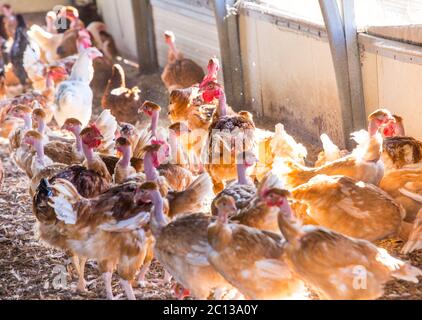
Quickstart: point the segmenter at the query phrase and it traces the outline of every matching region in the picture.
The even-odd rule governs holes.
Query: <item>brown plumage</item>
[[[53,207],[67,239],[66,243],[70,250],[79,256],[93,259],[97,261],[101,273],[110,275],[116,266],[128,299],[135,299],[130,283],[144,262],[148,247],[143,227],[147,225],[149,220],[149,214],[152,204],[143,202],[142,195],[144,191],[138,184],[130,183],[112,188],[97,197],[89,199],[81,197],[73,185],[69,181],[57,179],[51,188],[52,196],[49,197],[49,204]],[[106,282],[107,297],[112,299],[111,282],[111,277]],[[68,206],[63,206],[62,203],[68,203]]]
[[[228,281],[249,299],[259,300],[268,299],[274,299],[303,298],[306,290],[303,282],[291,272],[285,260],[284,250],[285,242],[282,236],[241,225],[227,223],[228,212],[220,212],[218,220],[210,224],[208,228],[208,241],[211,248],[208,252],[208,259],[212,266]],[[217,203],[218,210],[227,210],[226,206],[230,206],[229,201],[234,205],[234,200],[229,197],[222,197]],[[236,206],[229,210],[236,210]]]
[[[422,142],[412,137],[397,136],[395,137],[388,137],[384,139],[383,146],[383,151],[382,158],[387,170],[390,169],[399,169],[404,167],[404,166],[416,164],[422,162]]]
[[[169,31],[165,33],[165,39],[169,47],[168,62],[163,71],[161,78],[166,87],[170,92],[175,89],[181,89],[191,87],[192,85],[200,83],[204,79],[205,74],[202,68],[192,60],[184,58],[183,54],[178,51],[175,46],[175,37],[173,33]]]
[[[285,177],[286,185],[293,188],[298,186],[307,182],[312,178],[318,175],[341,175],[377,185],[379,184],[383,176],[384,172],[383,166],[381,161],[379,161],[380,153],[379,151],[378,159],[371,159],[368,161],[364,159],[357,159],[353,154],[340,159],[317,168],[308,168],[288,160],[285,161],[285,165],[289,168],[290,172]]]
[[[84,160],[84,158],[82,154],[76,151],[75,147],[73,143],[68,143],[60,141],[51,141],[44,146],[45,155],[51,159],[55,162],[64,164],[69,165],[81,164]]]
[[[422,168],[416,169],[403,169],[388,171],[380,183],[380,187],[405,208],[407,213],[405,220],[412,223],[415,219],[420,209],[422,209]]]
[[[312,179],[307,183],[300,186],[295,189],[291,190],[292,199],[306,205],[306,209],[301,212],[296,212],[302,218],[309,223],[309,218],[314,224],[322,226],[340,233],[349,236],[370,241],[374,241],[398,236],[401,229],[403,219],[406,213],[403,207],[396,202],[392,197],[374,185],[362,182],[343,176],[327,176],[321,175]]]
[[[136,87],[130,89],[126,87],[125,73],[123,69],[119,64],[114,64],[112,74],[109,80],[101,102],[103,109],[109,109],[119,122],[125,122],[135,124],[138,119],[138,109],[142,102],[140,98],[140,90]]]
[[[391,256],[383,249],[378,248],[370,242],[347,237],[335,232],[321,227],[311,226],[302,227],[298,222],[294,220],[289,208],[284,205],[279,215],[279,223],[281,231],[287,242],[285,247],[286,259],[291,269],[297,274],[312,288],[319,294],[320,298],[329,300],[336,299],[348,300],[353,299],[376,299],[383,295],[385,283],[394,277],[403,280],[414,282],[418,282],[417,277],[422,275],[421,270]]]

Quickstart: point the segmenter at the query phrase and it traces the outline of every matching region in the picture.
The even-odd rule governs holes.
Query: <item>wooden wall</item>
[[[326,39],[319,39],[300,32],[295,32],[264,20],[245,15],[240,15],[240,24],[242,56],[246,88],[245,97],[248,105],[255,111],[270,119],[274,119],[296,128],[300,131],[317,139],[324,131],[331,136],[336,143],[344,146],[343,130],[335,75],[329,45]]]

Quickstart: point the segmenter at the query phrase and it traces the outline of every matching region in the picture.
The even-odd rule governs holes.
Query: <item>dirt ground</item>
[[[0,140],[0,157],[5,167],[6,179],[0,191],[0,300],[37,299],[67,300],[72,299],[80,300],[85,299],[103,299],[105,290],[103,283],[97,270],[95,262],[89,261],[86,270],[86,278],[88,282],[88,292],[83,295],[76,293],[76,274],[66,253],[47,247],[38,240],[35,230],[36,221],[31,212],[31,200],[28,194],[29,180],[11,161],[6,140]],[[169,122],[166,118],[168,99],[168,95],[161,82],[159,74],[145,75],[139,75],[137,69],[126,65],[128,82],[129,86],[137,85],[151,101],[158,103],[163,107],[161,121],[161,125],[165,126]],[[146,277],[150,284],[143,288],[135,288],[136,299],[173,299],[171,284],[161,284],[155,281],[163,278],[163,268],[155,261]],[[390,281],[386,287],[386,294],[382,299],[392,300],[401,299],[422,299],[422,283],[414,284],[402,281]],[[402,255],[398,252],[404,243],[397,240],[389,240],[378,243],[396,257],[408,260],[415,266],[422,268],[422,251],[416,252],[410,255]],[[113,277],[113,291],[117,298],[125,298],[116,277]],[[94,105],[94,116],[101,112],[100,104],[101,92],[96,94]],[[319,147],[304,139],[298,139],[309,148],[314,156]],[[267,129],[264,121],[258,121],[260,127]],[[146,123],[146,118],[139,118],[140,123]],[[286,128],[295,135],[295,128]]]
[[[6,140],[1,140],[0,145],[0,157],[4,164],[6,172],[6,179],[0,193],[0,299],[100,299],[104,297],[104,286],[96,267],[95,262],[89,261],[87,265],[86,276],[88,283],[88,293],[81,295],[76,293],[76,275],[69,258],[65,253],[47,247],[38,241],[35,229],[36,221],[31,212],[31,200],[28,194],[28,179],[12,162],[8,154]],[[158,74],[140,76],[136,69],[126,66],[129,85],[137,85],[146,92],[149,99],[158,103],[163,106],[163,115],[167,114],[167,95]],[[172,299],[171,283],[165,285],[153,282],[163,277],[163,268],[155,261],[147,276],[151,283],[145,288],[136,288],[135,292],[138,299]],[[422,299],[422,284],[411,284],[401,281],[391,281],[386,288],[386,294],[382,299]],[[397,240],[389,240],[379,244],[397,257],[411,261],[413,265],[422,268],[422,251],[406,256],[400,255],[399,251],[403,243]],[[116,277],[113,281],[113,291],[119,299],[124,297]],[[101,110],[99,103],[100,94],[96,94],[94,114],[98,114]],[[164,115],[161,120],[164,126],[167,122]],[[140,118],[142,124],[146,120]]]

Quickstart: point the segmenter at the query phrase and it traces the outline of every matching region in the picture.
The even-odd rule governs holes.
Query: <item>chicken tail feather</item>
[[[58,220],[65,222],[67,224],[76,224],[77,220],[77,211],[73,208],[77,203],[83,199],[76,189],[73,184],[66,180],[62,179],[57,179],[54,183],[51,188],[52,194],[49,198],[48,204],[54,209]]]
[[[390,270],[391,274],[394,278],[415,283],[418,283],[419,281],[417,277],[422,276],[422,270],[413,266],[407,262],[397,259],[393,257],[384,249],[378,248],[377,260],[385,266]]]

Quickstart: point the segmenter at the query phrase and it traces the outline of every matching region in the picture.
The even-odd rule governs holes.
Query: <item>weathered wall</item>
[[[54,6],[59,5],[66,5],[70,4],[70,1],[64,0],[9,0],[5,1],[1,1],[1,4],[6,3],[12,5],[16,12],[23,13],[43,12],[46,11],[51,10]]]
[[[137,59],[137,53],[136,38],[133,13],[132,8],[132,0],[97,0],[99,7],[109,31],[113,36],[120,52],[123,56],[136,61]]]
[[[217,29],[213,13],[209,8],[190,5],[175,1],[161,1],[152,0],[155,30],[156,44],[159,64],[162,68],[166,65],[168,48],[164,40],[163,35],[164,31],[169,30],[173,31],[176,36],[176,44],[179,50],[183,53],[185,57],[191,59],[200,65],[205,69],[210,58],[215,57],[220,58],[220,54]],[[222,76],[220,72],[220,80],[222,80]]]
[[[343,131],[335,74],[328,42],[322,39],[318,39],[276,25],[267,21],[246,15],[240,15],[240,27],[242,56],[245,81],[245,95],[247,106],[268,118],[280,121],[314,138],[325,132],[330,135],[337,144],[344,145]]]
[[[422,92],[421,88],[422,78],[422,65],[414,63],[409,63],[392,58],[365,51],[362,58],[362,64],[364,87],[364,91],[366,110],[368,114],[380,107],[385,107],[403,117],[405,122],[406,134],[422,139],[422,128],[421,124],[422,118]]]

